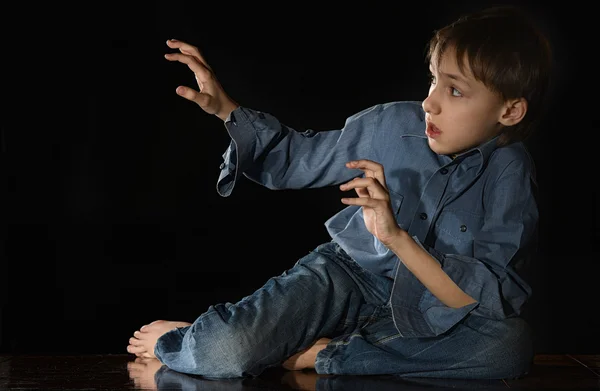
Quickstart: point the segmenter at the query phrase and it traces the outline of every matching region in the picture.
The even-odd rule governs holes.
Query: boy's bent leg
[[[318,354],[315,369],[319,374],[396,375],[406,377],[471,379],[503,379],[519,377],[528,373],[533,359],[533,351],[531,331],[527,323],[521,318],[512,318],[502,321],[470,316],[449,332],[433,338],[403,338],[397,333],[388,307],[382,307],[371,323],[351,334],[335,338],[327,347]]]
[[[335,243],[326,243],[304,257],[291,269],[276,277],[270,278],[264,286],[235,304],[228,303],[213,305],[189,327],[179,328],[166,333],[158,339],[154,352],[157,358],[171,369],[181,372],[215,378],[227,378],[259,375],[267,367],[279,365],[289,357],[313,344],[319,338],[333,336],[339,332],[338,327],[358,322],[360,306],[385,303],[388,298],[391,286],[387,279],[366,273],[339,251]]]

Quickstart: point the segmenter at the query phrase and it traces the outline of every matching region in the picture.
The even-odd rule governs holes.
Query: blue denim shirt
[[[440,335],[470,313],[494,319],[501,319],[520,315],[522,307],[531,294],[531,288],[519,273],[535,248],[538,219],[538,210],[533,193],[535,185],[534,165],[524,145],[518,142],[498,149],[495,139],[452,158],[437,154],[430,149],[425,134],[424,112],[419,101],[406,101],[378,104],[349,117],[341,129],[325,131],[297,131],[283,124],[270,114],[241,107],[232,112],[225,125],[232,140],[224,154],[217,186],[219,195],[229,196],[241,174],[270,189],[300,189],[338,185],[363,174],[361,170],[349,169],[344,165],[348,160],[369,159],[383,164],[392,207],[399,225],[438,261],[443,269],[460,288],[475,299],[476,303],[460,308],[450,308],[437,299],[405,266],[399,258],[367,231],[360,206],[348,206],[324,223],[332,238],[360,265],[374,273],[395,279],[390,302],[396,328],[403,337],[424,337]]]

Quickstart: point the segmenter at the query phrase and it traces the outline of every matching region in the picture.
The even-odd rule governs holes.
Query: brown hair
[[[548,94],[552,61],[552,51],[548,40],[522,10],[511,6],[497,6],[462,16],[455,21],[435,32],[429,43],[426,58],[428,62],[437,56],[438,65],[444,52],[449,48],[456,49],[456,59],[467,58],[469,67],[475,78],[492,91],[500,95],[503,100],[513,99],[522,97],[527,100],[528,108],[525,116],[518,124],[505,128],[498,139],[498,145],[501,146],[526,139],[533,133],[545,111]],[[462,61],[458,61],[459,70],[463,71],[464,65]]]

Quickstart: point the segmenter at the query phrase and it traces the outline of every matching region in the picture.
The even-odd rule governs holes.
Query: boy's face
[[[426,113],[427,126],[425,130],[430,148],[439,155],[448,155],[464,152],[485,142],[498,135],[502,128],[499,121],[505,111],[504,103],[499,95],[491,91],[482,83],[474,78],[466,61],[463,69],[464,73],[460,72],[456,60],[455,52],[452,48],[448,48],[442,57],[439,67],[436,67],[437,57],[433,56],[431,60],[430,67],[432,78],[428,96],[422,103],[423,108]]]

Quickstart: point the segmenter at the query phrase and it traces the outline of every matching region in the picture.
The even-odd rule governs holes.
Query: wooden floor
[[[141,389],[164,390],[237,390],[290,390],[294,389],[319,390],[366,390],[383,391],[394,390],[401,391],[454,389],[459,390],[541,390],[545,389],[560,390],[600,390],[600,355],[538,355],[530,375],[518,380],[462,381],[438,379],[406,379],[390,376],[321,376],[312,371],[288,371],[279,368],[266,371],[263,375],[255,379],[209,380],[172,371],[155,360],[136,362],[134,357],[130,355],[39,356],[23,355],[12,356],[0,355],[0,390],[137,390]]]

